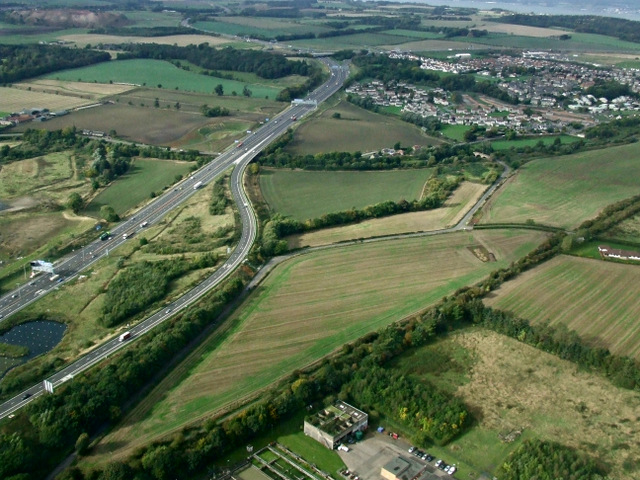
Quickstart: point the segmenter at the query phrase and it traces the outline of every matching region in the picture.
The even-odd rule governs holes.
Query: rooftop
[[[367,418],[367,414],[344,402],[339,401],[332,405],[327,407],[313,415],[307,418],[307,421],[321,430],[330,434],[334,435],[350,428],[355,424]]]

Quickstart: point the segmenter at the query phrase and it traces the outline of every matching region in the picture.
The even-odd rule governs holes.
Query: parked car
[[[409,454],[410,453],[413,453],[416,449],[416,447],[412,446],[408,449]]]
[[[454,466],[450,466],[446,471],[449,475],[453,475],[456,471],[458,469]]]
[[[443,460],[439,459],[435,462],[435,466],[438,467],[440,467],[441,464],[443,464]]]

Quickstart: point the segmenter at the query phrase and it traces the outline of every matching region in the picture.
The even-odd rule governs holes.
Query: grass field
[[[533,147],[542,141],[546,145],[552,145],[558,137],[562,144],[568,144],[580,140],[579,138],[567,135],[560,135],[558,136],[545,136],[534,138],[526,138],[511,140],[498,140],[491,142],[492,148],[497,151],[506,150],[513,148],[519,148],[529,146]]]
[[[287,237],[289,248],[298,248],[306,246],[317,246],[349,240],[404,233],[436,230],[455,225],[466,212],[479,198],[486,189],[486,185],[468,182],[464,182],[445,203],[443,207],[433,210],[395,215],[377,219],[366,220],[356,224],[334,227]]]
[[[549,321],[553,324],[562,323],[593,343],[610,349],[613,353],[630,356],[640,359],[640,303],[638,299],[636,286],[640,280],[640,268],[636,265],[626,265],[590,259],[565,256],[560,256],[504,284],[492,296],[487,302],[491,306],[511,311],[533,322]]]
[[[363,207],[388,200],[398,201],[402,199],[409,201],[420,198],[424,185],[432,173],[433,169],[358,172],[344,171],[296,171],[280,169],[262,169],[260,176],[260,186],[265,199],[273,211],[301,220],[319,217],[323,214]]]
[[[433,145],[441,142],[437,139],[426,135],[418,128],[394,117],[374,113],[360,108],[345,101],[329,108],[318,115],[302,123],[295,131],[294,141],[287,146],[287,150],[297,154],[315,154],[319,152],[342,151],[358,151],[366,152],[377,151],[382,148],[391,148],[398,140],[403,145]],[[335,112],[340,114],[340,119],[331,118]]]
[[[213,46],[228,44],[231,42],[229,39],[202,34],[184,35],[175,35],[155,37],[125,36],[108,35],[104,34],[72,33],[68,33],[60,36],[61,40],[73,43],[83,47],[88,44],[95,46],[100,43],[107,44],[134,43],[154,43],[168,45],[186,46],[192,44],[197,45],[203,43],[208,43]]]
[[[284,35],[327,32],[333,30],[330,28],[287,19],[234,16],[235,17],[220,17],[215,21],[199,21],[192,24],[195,28],[203,31],[242,36],[246,35],[251,36],[259,35],[268,38],[274,38],[279,35]]]
[[[34,28],[30,29],[28,33],[19,28],[10,30],[4,34],[0,35],[0,44],[30,44],[42,42],[49,42],[59,40],[63,37],[69,35],[86,34],[87,29],[73,28],[62,30],[57,30],[44,33],[38,30],[38,26]]]
[[[124,85],[68,81],[62,81],[46,79],[38,79],[22,83],[16,84],[15,86],[22,89],[29,89],[57,95],[77,96],[83,98],[99,99],[104,97],[123,93],[133,89],[135,87]]]
[[[607,233],[607,236],[623,241],[638,243],[640,243],[640,216],[636,216],[623,221],[614,228],[614,229]]]
[[[455,40],[460,42],[512,48],[533,49],[548,49],[581,52],[604,52],[608,51],[619,52],[636,52],[640,51],[640,44],[621,40],[611,37],[601,35],[572,32],[570,40],[560,40],[556,38],[546,38],[525,36],[521,35],[491,34],[485,37],[472,38],[470,37],[455,37]]]
[[[525,222],[528,218],[540,223],[563,227],[575,227],[585,220],[596,216],[601,209],[608,205],[638,193],[637,179],[640,175],[640,144],[634,144],[612,147],[606,149],[589,151],[571,155],[535,160],[523,166],[498,192],[485,208],[481,222]]]
[[[270,385],[278,378],[323,356],[344,344],[366,333],[428,306],[461,286],[477,281],[491,271],[523,255],[544,238],[541,232],[492,230],[360,245],[316,252],[294,258],[277,267],[238,309],[221,330],[199,347],[140,404],[125,418],[120,427],[104,438],[95,455],[87,460],[92,463],[112,461],[127,455],[137,447]],[[498,263],[482,263],[466,247],[480,243],[497,256]]]
[[[447,137],[460,142],[464,141],[464,135],[470,127],[467,125],[443,125],[441,129],[442,134]]]
[[[120,216],[150,197],[151,192],[159,192],[174,183],[176,175],[186,175],[190,170],[192,163],[167,160],[137,158],[133,163],[130,171],[107,188],[93,199],[87,206],[84,213],[91,216],[99,216],[100,208],[105,205],[111,205]]]
[[[609,477],[624,480],[635,480],[640,472],[634,445],[640,443],[640,431],[634,427],[640,403],[637,393],[613,387],[608,380],[576,368],[575,364],[568,362],[507,337],[479,329],[470,329],[456,334],[402,357],[397,364],[408,375],[429,380],[462,399],[470,408],[478,422],[472,429],[443,448],[429,447],[431,454],[458,463],[460,474],[457,478],[478,478],[480,473],[495,473],[510,452],[520,445],[523,439],[538,438],[571,446],[600,461],[611,469]],[[522,431],[522,435],[512,443],[501,442],[500,437],[514,431]]]
[[[75,80],[89,82],[95,81],[100,83],[123,82],[153,87],[158,86],[167,89],[175,89],[212,94],[217,84],[222,84],[226,95],[230,95],[234,91],[241,96],[245,84],[251,90],[254,96],[262,98],[275,98],[281,89],[255,84],[246,84],[240,82],[202,75],[181,69],[166,61],[147,59],[133,59],[129,60],[112,61],[75,69],[66,70],[49,74],[44,78],[70,81]]]
[[[80,106],[95,103],[92,99],[84,99],[77,96],[58,95],[51,93],[45,93],[38,91],[30,91],[20,88],[4,87],[0,87],[0,110],[11,113],[20,111],[25,108],[47,108],[52,111],[74,108]]]
[[[398,35],[392,35],[384,33],[355,33],[357,34],[334,37],[294,40],[287,43],[300,47],[316,49],[321,51],[327,50],[353,49],[357,49],[369,47],[378,47],[386,45],[391,45],[395,46],[411,40],[409,37]]]

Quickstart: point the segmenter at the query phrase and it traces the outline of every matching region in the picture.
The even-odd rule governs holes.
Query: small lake
[[[0,342],[15,345],[27,347],[29,351],[28,355],[17,358],[0,357],[0,379],[10,369],[18,365],[22,364],[35,357],[51,350],[61,341],[67,326],[63,323],[51,321],[41,321],[39,320],[17,325],[3,335],[0,335]]]

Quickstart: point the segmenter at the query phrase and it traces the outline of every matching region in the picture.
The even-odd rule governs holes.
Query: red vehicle
[[[238,149],[239,148],[243,146],[243,142],[241,142],[237,144]]]
[[[294,121],[298,120],[296,119],[298,118],[294,115],[295,116],[291,116],[291,120]]]

